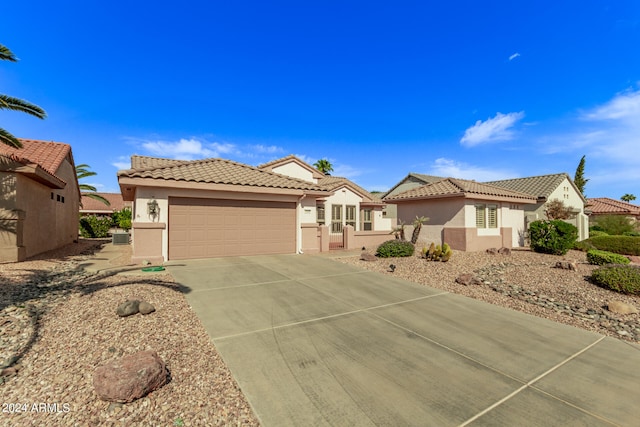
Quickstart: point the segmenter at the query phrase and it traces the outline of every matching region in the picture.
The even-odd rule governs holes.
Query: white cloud
[[[236,148],[235,144],[214,142],[212,143],[203,142],[194,138],[188,139],[183,138],[178,141],[143,141],[140,146],[148,152],[157,156],[186,160],[190,160],[198,158],[214,157],[218,157],[223,154],[231,154],[236,152]]]
[[[627,120],[632,122],[633,124],[640,125],[640,90],[636,91],[628,91],[617,95],[613,99],[601,106],[596,108],[591,111],[584,114],[583,118],[590,120]]]
[[[509,57],[509,61],[512,61],[517,58],[521,56],[519,52],[518,54],[517,52],[515,53],[510,56]]]
[[[284,153],[284,148],[273,145],[269,146],[266,146],[262,144],[258,144],[256,145],[251,145],[249,146],[250,150],[251,150],[257,153],[267,154],[271,154]]]
[[[498,112],[494,118],[490,118],[483,122],[479,120],[472,126],[466,129],[465,133],[460,142],[463,146],[472,147],[480,144],[493,142],[511,140],[514,136],[514,132],[511,128],[520,120],[524,117],[524,112],[516,112],[504,114]]]
[[[116,161],[112,162],[112,166],[116,167],[118,170],[129,169],[131,166],[130,158],[126,156],[119,156]]]
[[[342,177],[352,179],[363,174],[363,171],[348,165],[338,164],[334,166],[334,171],[330,174],[338,177]]]
[[[430,167],[428,173],[432,175],[444,177],[450,177],[463,179],[474,180],[481,182],[486,181],[492,181],[513,178],[518,175],[512,171],[499,170],[494,167],[486,168],[470,165],[466,163],[444,158],[437,158]]]

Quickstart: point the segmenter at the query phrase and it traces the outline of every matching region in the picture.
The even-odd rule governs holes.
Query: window
[[[485,207],[485,205],[476,205],[476,227],[479,228],[486,228]]]
[[[372,229],[372,210],[370,209],[363,209],[361,213],[361,222],[362,220],[361,229],[364,231],[371,231]]]
[[[338,233],[342,232],[342,205],[332,205],[331,209],[332,213],[331,232]]]
[[[498,214],[497,205],[475,205],[476,215],[476,228],[498,228]]]
[[[346,225],[349,225],[355,228],[356,224],[356,206],[351,205],[347,205],[349,206],[346,206]]]
[[[318,205],[316,210],[317,214],[317,223],[320,225],[325,225],[325,209],[324,205]]]

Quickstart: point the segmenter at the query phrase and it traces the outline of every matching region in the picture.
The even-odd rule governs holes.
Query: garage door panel
[[[295,227],[296,217],[295,203],[227,200],[216,199],[169,198],[169,259],[203,258],[225,256],[285,253],[294,253],[296,237]]]

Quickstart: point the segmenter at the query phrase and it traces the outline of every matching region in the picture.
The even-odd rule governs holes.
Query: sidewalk
[[[130,244],[124,245],[115,245],[112,243],[107,243],[100,248],[91,258],[85,262],[78,265],[87,271],[95,273],[113,273],[134,275],[142,273],[141,268],[144,266],[132,264],[131,259],[132,248]]]

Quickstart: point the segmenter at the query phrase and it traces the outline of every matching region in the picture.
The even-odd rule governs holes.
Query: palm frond
[[[41,108],[36,105],[24,100],[6,95],[0,93],[0,109],[5,109],[24,112],[39,118],[42,119],[46,118],[46,112]]]
[[[79,184],[79,189],[82,191],[92,192],[96,192],[97,191],[96,187],[92,186],[88,184]]]
[[[110,202],[105,198],[102,196],[98,194],[87,193],[83,193],[83,196],[89,197],[90,198],[101,202],[108,206],[110,206]],[[92,190],[95,191],[95,190],[96,189]]]
[[[0,128],[0,143],[16,148],[22,148],[22,145],[20,141],[14,136],[10,133],[4,129]]]
[[[6,60],[12,62],[17,62],[17,59],[18,60],[10,49],[5,46],[4,45],[0,44],[0,60]]]
[[[97,175],[97,173],[89,170],[90,166],[87,164],[79,164],[81,165],[76,165],[76,171],[77,179],[79,180],[88,177]],[[90,190],[92,191],[96,191],[95,188],[94,190]]]

